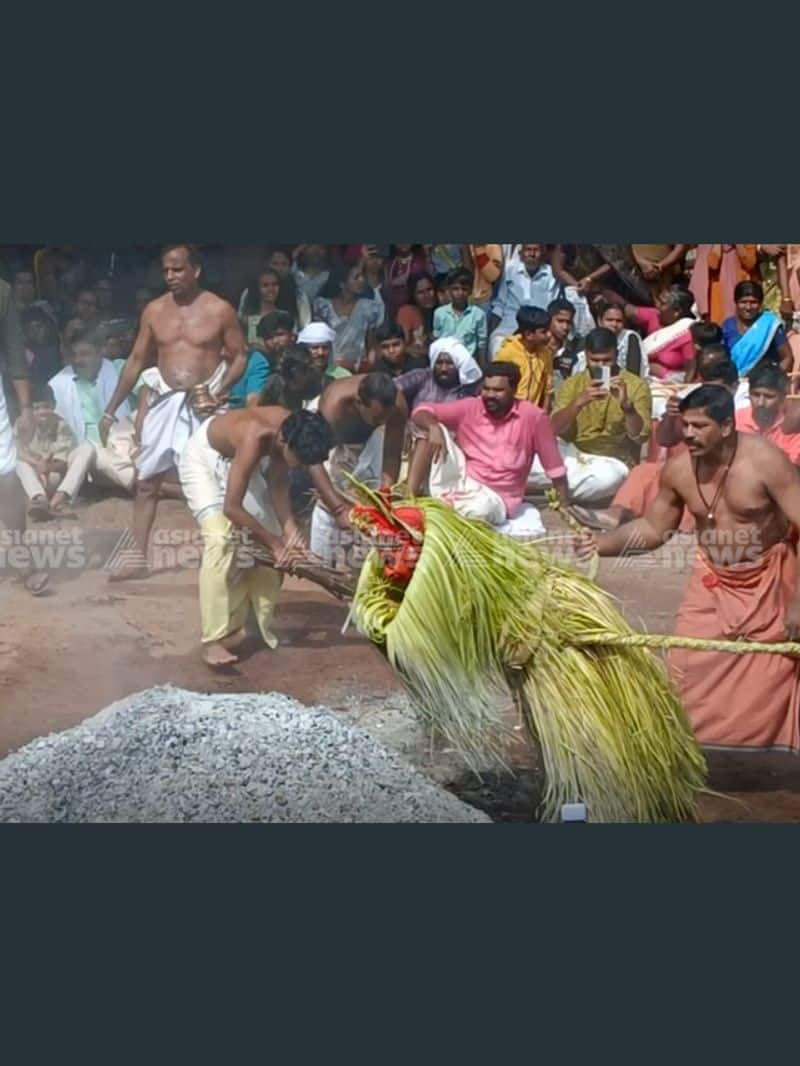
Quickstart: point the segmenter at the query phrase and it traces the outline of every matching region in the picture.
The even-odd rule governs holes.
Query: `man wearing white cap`
[[[297,343],[305,346],[308,350],[316,367],[329,378],[334,379],[352,376],[350,371],[336,365],[332,362],[333,346],[335,335],[333,329],[324,322],[312,322],[303,328],[297,338]]]

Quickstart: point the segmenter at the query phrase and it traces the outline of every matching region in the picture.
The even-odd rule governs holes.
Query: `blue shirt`
[[[517,328],[516,315],[521,306],[531,306],[546,309],[551,302],[563,294],[563,289],[548,264],[541,264],[533,275],[529,274],[516,252],[505,264],[503,276],[499,284],[497,295],[491,307],[491,313],[501,319],[498,328],[502,334],[507,335],[515,332]]]
[[[473,357],[477,351],[485,351],[487,340],[487,320],[485,312],[478,307],[469,304],[462,313],[455,312],[451,303],[435,308],[433,319],[433,335],[435,339],[442,337],[456,337]]]
[[[268,377],[271,372],[269,362],[263,354],[254,350],[249,353],[247,366],[243,376],[230,388],[230,407],[233,409],[246,407],[247,395],[254,393],[261,393]]]

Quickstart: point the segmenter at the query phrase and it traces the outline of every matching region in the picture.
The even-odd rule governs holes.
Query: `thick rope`
[[[564,642],[576,646],[589,647],[593,645],[601,645],[623,647],[643,647],[662,648],[679,647],[701,651],[715,651],[733,654],[777,654],[800,658],[800,643],[788,642],[767,644],[741,640],[707,640],[696,638],[650,634],[609,634],[588,637],[570,638]],[[573,516],[564,509],[556,491],[550,488],[545,494],[550,508],[557,513],[574,533],[579,534],[586,528]],[[591,580],[596,580],[599,564],[599,554],[594,554],[587,573]]]
[[[587,530],[580,522],[563,507],[556,490],[551,488],[547,490],[545,494],[549,508],[560,516],[573,533],[579,535]],[[587,575],[591,581],[596,581],[600,560],[599,553],[595,551],[588,564]]]
[[[608,634],[569,638],[564,642],[574,646],[589,647],[596,645],[601,645],[621,647],[642,647],[663,648],[678,647],[701,651],[723,652],[733,654],[777,654],[800,658],[800,643],[791,642],[773,643],[760,643],[743,640],[714,640],[677,636],[650,634],[616,634]]]

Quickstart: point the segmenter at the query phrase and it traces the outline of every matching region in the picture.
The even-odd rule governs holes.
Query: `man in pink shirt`
[[[787,415],[785,408],[786,404],[787,378],[779,366],[765,362],[756,367],[749,377],[749,389],[750,407],[737,410],[735,416],[736,430],[757,434],[769,440],[784,452],[794,464],[800,464],[800,411],[791,410]],[[799,405],[800,401],[795,401],[793,407]]]
[[[538,455],[564,506],[568,503],[566,472],[549,418],[543,410],[526,401],[514,399],[519,380],[519,368],[513,364],[492,361],[484,379],[480,396],[442,404],[421,404],[414,412],[412,422],[428,436],[417,444],[409,471],[408,484],[410,496],[420,495],[428,474],[430,494],[449,503],[464,517],[481,519],[512,536],[530,537],[542,535],[544,528],[537,510],[523,500],[533,460]]]

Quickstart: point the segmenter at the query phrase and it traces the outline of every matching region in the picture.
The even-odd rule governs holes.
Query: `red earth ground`
[[[203,665],[198,654],[199,625],[196,590],[196,551],[191,547],[166,548],[159,571],[148,580],[109,585],[105,565],[130,517],[130,501],[110,498],[81,508],[79,521],[37,526],[50,534],[60,529],[71,538],[79,561],[54,569],[51,594],[34,599],[10,578],[0,582],[0,756],[41,735],[69,728],[116,699],[154,685],[168,683],[198,691],[281,691],[309,704],[323,703],[400,750],[422,770],[501,820],[529,820],[541,778],[531,770],[531,753],[521,736],[514,759],[515,777],[475,779],[449,749],[433,748],[417,729],[395,676],[380,655],[352,627],[342,634],[347,609],[317,587],[289,578],[273,625],[281,645],[271,652],[250,637],[243,646],[241,662],[222,675]],[[759,756],[714,755],[710,760],[712,789],[726,793],[726,798],[702,797],[703,821],[800,822],[800,758],[774,754]],[[653,632],[668,632],[685,582],[691,544],[685,558],[663,555],[620,562],[604,559],[598,581],[618,598],[623,611],[633,624]],[[193,532],[192,521],[180,503],[163,502],[156,524],[159,530]],[[555,535],[563,532],[556,519],[547,515],[547,526]],[[181,558],[166,553],[181,550]]]

